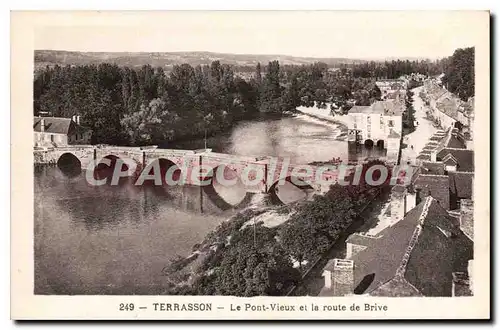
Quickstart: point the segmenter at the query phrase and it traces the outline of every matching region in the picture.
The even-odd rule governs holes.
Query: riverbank
[[[334,124],[338,126],[340,130],[340,134],[336,138],[340,140],[345,140],[347,137],[348,127],[350,124],[350,118],[346,115],[340,115],[332,116],[328,106],[326,109],[321,109],[315,106],[311,107],[300,106],[296,108],[296,113],[304,115],[317,120],[321,121],[325,123]]]
[[[194,245],[192,253],[185,257],[178,257],[172,260],[169,265],[165,266],[162,272],[166,280],[164,294],[171,295],[185,295],[200,294],[209,289],[200,286],[200,281],[212,275],[215,270],[214,265],[224,262],[225,255],[221,251],[234,244],[234,240],[239,240],[238,236],[242,235],[246,238],[250,232],[255,234],[254,240],[261,240],[263,231],[274,234],[290,217],[295,211],[295,206],[291,205],[268,206],[269,201],[265,198],[259,200],[257,205],[254,204],[244,209],[220,224],[212,231],[199,243]],[[257,237],[256,231],[260,232]]]

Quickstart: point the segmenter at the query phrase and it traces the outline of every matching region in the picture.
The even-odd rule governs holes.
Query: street
[[[414,117],[416,122],[418,122],[414,132],[413,132],[403,137],[403,142],[407,147],[401,150],[401,164],[405,164],[409,161],[413,163],[420,152],[421,152],[431,136],[439,129],[434,127],[432,122],[426,118],[426,107],[419,95],[423,87],[421,86],[416,88],[412,89],[413,95],[413,107],[415,111]],[[413,149],[410,147],[413,146]]]

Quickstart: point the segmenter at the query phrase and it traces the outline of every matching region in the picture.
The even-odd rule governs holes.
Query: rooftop
[[[44,132],[55,134],[70,134],[72,130],[77,130],[82,131],[87,129],[82,126],[77,124],[70,118],[56,117],[34,117],[34,121],[33,128],[35,132],[41,132],[41,121],[43,118],[45,127]]]
[[[444,164],[441,162],[425,162],[425,160],[422,164],[422,174],[429,174],[444,175]]]
[[[400,221],[392,226],[387,228],[380,233],[382,237],[372,241],[370,247],[360,252],[353,257],[356,289],[355,294],[368,293],[373,295],[392,296],[414,296],[418,295],[431,296],[451,296],[452,273],[456,271],[466,271],[468,265],[467,261],[472,258],[472,242],[461,231],[453,220],[434,198],[428,197],[413,209]],[[372,282],[363,281],[368,278],[373,278]],[[443,232],[450,233],[444,236]]]
[[[348,113],[351,114],[355,113],[374,114],[381,114],[387,116],[397,115],[401,115],[404,110],[404,106],[405,106],[403,102],[396,99],[392,99],[388,100],[380,101],[375,101],[372,105],[368,106],[355,106],[350,109]]]
[[[458,148],[452,148],[446,147],[441,150],[437,153],[436,160],[443,160],[448,154],[452,156],[456,159],[457,163],[457,171],[466,172],[474,172],[474,151],[466,149]]]
[[[348,112],[349,114],[354,113],[372,113],[370,106],[353,106]]]
[[[463,140],[461,139],[456,135],[452,135],[449,140],[446,146],[446,147],[453,148],[457,148],[466,149],[466,146]]]
[[[387,116],[388,115],[400,115],[403,113],[404,109],[404,103],[397,100],[390,99],[392,100],[378,101],[374,102],[372,105],[373,108],[375,113],[382,113]]]
[[[449,179],[447,175],[420,174],[414,182],[414,186],[416,190],[420,190],[421,197],[432,196],[444,208],[448,210],[450,206],[450,198],[449,183]]]
[[[450,172],[448,176],[449,176],[450,202],[450,208],[454,209],[458,208],[458,200],[465,199],[472,199],[473,191],[473,185],[474,173],[468,172]]]

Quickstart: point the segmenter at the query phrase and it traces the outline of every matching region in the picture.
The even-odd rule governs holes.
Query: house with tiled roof
[[[391,100],[377,101],[369,106],[355,106],[350,109],[348,113],[349,118],[348,137],[348,141],[386,149],[388,150],[387,159],[391,162],[392,161],[397,162],[402,131],[402,115],[405,110],[405,102],[398,99],[389,99]]]
[[[91,139],[92,132],[90,129],[80,125],[80,116],[74,116],[73,118],[51,117],[34,117],[33,125],[34,137],[34,147],[43,147],[64,146],[72,144],[89,144]]]
[[[382,79],[375,82],[376,86],[378,87],[381,92],[381,98],[384,99],[388,98],[391,94],[402,92],[406,92],[407,85],[407,81],[406,81],[402,79]]]
[[[473,258],[473,243],[470,237],[464,233],[472,224],[472,218],[464,214],[463,223],[457,222],[455,218],[451,217],[435,198],[428,196],[405,215],[403,219],[383,230],[375,236],[355,235],[347,240],[348,250],[346,259],[332,259],[324,269],[325,286],[319,294],[323,296],[361,295],[382,296],[429,296],[439,297],[472,294],[469,275],[471,273],[470,262]]]
[[[472,128],[474,119],[474,98],[470,98],[468,102],[463,101],[440,85],[436,80],[428,79],[424,84],[423,94],[425,103],[429,106],[431,115],[436,123],[440,125],[444,129],[452,127],[465,127],[467,131],[472,132]]]
[[[446,210],[455,211],[460,209],[460,204],[462,200],[473,200],[474,169],[474,150],[470,149],[471,145],[463,138],[456,128],[449,130],[446,135],[436,140],[426,149],[417,157],[420,165],[420,171],[412,185],[417,192],[418,198],[423,198],[426,196],[432,196],[437,199]]]

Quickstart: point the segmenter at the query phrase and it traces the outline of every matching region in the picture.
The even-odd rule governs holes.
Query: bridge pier
[[[152,160],[164,159],[171,166],[176,166],[184,173],[180,173],[186,178],[186,185],[200,185],[200,200],[202,205],[204,191],[199,181],[203,175],[207,175],[204,167],[215,172],[222,166],[226,166],[226,180],[233,181],[237,185],[232,192],[230,187],[224,187],[220,185],[214,188],[223,195],[228,196],[234,203],[243,189],[248,193],[262,193],[269,194],[278,180],[296,176],[298,172],[303,173],[304,165],[292,165],[285,159],[266,157],[260,158],[239,156],[203,151],[180,150],[149,148],[106,146],[92,146],[70,146],[45,150],[34,150],[35,164],[57,164],[58,159],[66,153],[71,154],[79,160],[82,169],[86,171],[91,161],[98,161],[107,156],[111,156],[134,161],[138,170],[143,171]],[[317,181],[316,174],[320,175],[317,167],[312,166],[313,170],[308,169],[307,174],[303,181],[308,182],[317,191],[325,191],[326,185]],[[333,183],[338,173],[335,169],[326,171],[321,170],[322,176]],[[212,183],[215,177],[213,172]],[[194,180],[197,175],[199,180]],[[234,181],[235,177],[239,179]]]

